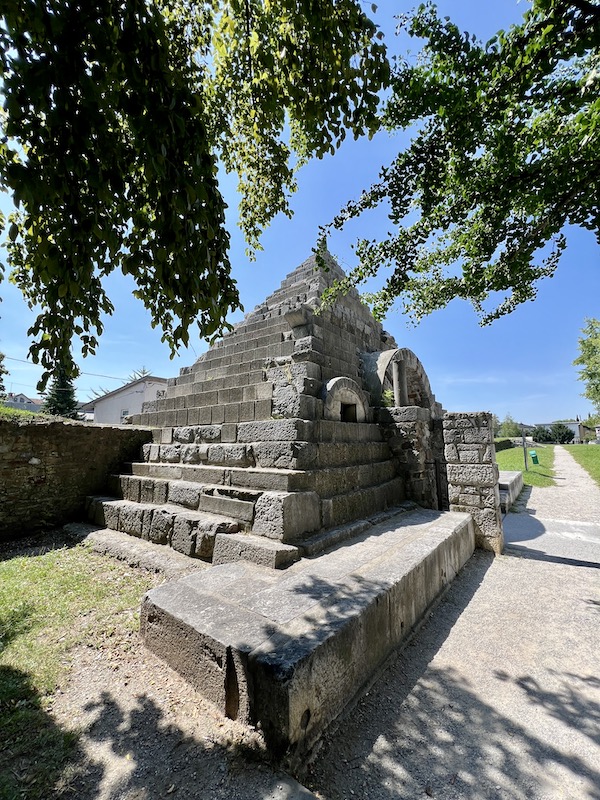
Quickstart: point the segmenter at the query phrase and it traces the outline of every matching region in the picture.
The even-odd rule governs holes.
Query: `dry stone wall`
[[[85,496],[105,491],[107,475],[124,461],[139,457],[142,445],[152,440],[152,431],[120,426],[101,426],[57,421],[22,423],[0,420],[0,540],[15,539],[39,529],[84,517]]]

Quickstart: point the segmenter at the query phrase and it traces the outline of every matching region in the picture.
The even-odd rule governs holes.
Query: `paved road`
[[[562,447],[556,450],[557,487],[531,490],[519,512],[505,517],[506,555],[495,558],[478,550],[427,622],[374,686],[326,740],[304,782],[323,800],[384,800],[431,797],[452,800],[600,800],[600,490]]]

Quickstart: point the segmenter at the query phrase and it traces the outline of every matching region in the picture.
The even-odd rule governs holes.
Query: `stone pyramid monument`
[[[275,754],[301,760],[329,724],[372,677],[469,558],[476,543],[500,552],[503,544],[490,414],[444,414],[432,393],[422,365],[411,351],[398,347],[352,290],[327,311],[319,308],[323,292],[342,272],[329,255],[324,273],[311,257],[286,277],[280,287],[192,366],[170,381],[165,394],[130,421],[155,428],[154,443],[143,446],[143,461],[127,465],[112,480],[113,497],[90,498],[90,513],[94,522],[213,563],[150,591],[141,604],[141,631],[144,643],[229,717],[261,727],[268,748]]]
[[[154,444],[144,446],[144,462],[130,465],[130,472],[114,478],[112,489],[119,499],[96,498],[92,503],[92,517],[96,522],[216,563],[244,558],[280,568],[348,531],[338,529],[411,499],[433,508],[441,504],[436,485],[433,420],[442,416],[420,363],[409,350],[400,350],[352,289],[329,310],[318,309],[323,291],[344,274],[330,255],[326,255],[327,272],[317,267],[314,255],[287,276],[281,286],[227,335],[176,378],[169,380],[165,396],[145,406],[142,414],[132,416],[131,423],[161,429]],[[409,406],[400,419],[379,406],[385,392],[396,395],[397,405]],[[440,434],[437,457],[442,451]]]

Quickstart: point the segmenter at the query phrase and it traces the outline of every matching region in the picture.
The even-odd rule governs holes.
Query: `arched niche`
[[[368,397],[355,381],[347,377],[336,377],[327,382],[323,390],[323,398],[324,402],[323,415],[325,419],[331,420],[353,422],[363,422],[368,421],[369,413],[369,404]]]
[[[437,413],[439,404],[437,404],[425,371],[420,361],[412,351],[406,348],[398,348],[378,352],[362,354],[363,375],[366,387],[370,394],[374,405],[381,405],[383,392],[389,389],[394,392],[394,405],[402,407],[407,406],[417,406],[428,409],[433,413]]]

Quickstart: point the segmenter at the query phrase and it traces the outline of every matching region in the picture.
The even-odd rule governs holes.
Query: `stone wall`
[[[503,549],[503,538],[498,481],[498,470],[493,442],[492,414],[482,413],[445,413],[443,420],[443,427],[450,510],[471,513],[475,522],[476,545],[500,554]]]
[[[107,476],[124,461],[139,458],[142,445],[152,440],[152,430],[127,427],[114,427],[56,421],[48,422],[37,421],[27,422],[0,421],[0,540],[16,539],[33,531],[84,516],[85,499],[87,495],[105,492]]]
[[[428,409],[416,406],[377,408],[377,416],[383,435],[398,463],[399,473],[405,481],[406,496],[425,507],[440,510],[444,508],[444,494],[438,486],[438,469],[443,466],[442,454],[436,446],[432,416]]]

